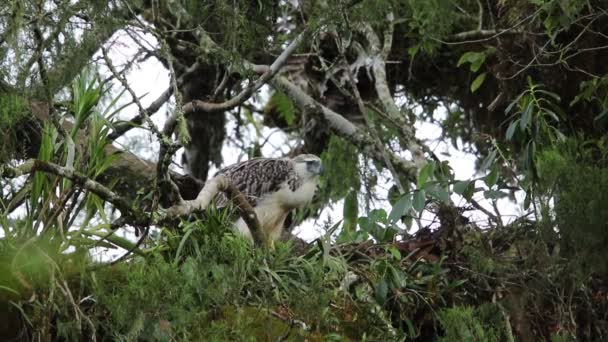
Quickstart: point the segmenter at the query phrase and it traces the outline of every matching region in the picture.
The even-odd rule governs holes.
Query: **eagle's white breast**
[[[317,183],[315,178],[310,178],[302,183],[295,191],[291,190],[287,183],[283,184],[279,190],[271,193],[266,194],[259,200],[257,205],[254,209],[258,217],[260,224],[264,229],[270,239],[275,240],[279,239],[286,219],[290,210],[303,207],[312,201],[316,188]],[[237,230],[251,239],[251,232],[244,221],[241,217],[236,223]]]

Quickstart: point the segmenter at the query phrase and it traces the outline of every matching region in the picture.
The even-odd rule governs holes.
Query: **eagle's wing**
[[[219,171],[216,175],[222,175],[228,178],[231,183],[241,192],[246,196],[252,206],[256,206],[260,198],[264,195],[273,192],[278,191],[283,184],[287,183],[293,191],[298,187],[300,182],[294,169],[292,161],[287,159],[265,158],[256,158],[229,166]],[[215,199],[217,207],[227,206],[228,200],[224,194],[220,192]]]

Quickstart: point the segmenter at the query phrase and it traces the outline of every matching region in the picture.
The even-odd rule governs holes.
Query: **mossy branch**
[[[136,208],[132,207],[129,202],[105,186],[91,179],[85,175],[72,169],[63,167],[56,164],[35,159],[30,159],[16,167],[11,167],[5,166],[0,168],[0,176],[8,178],[15,178],[26,174],[30,174],[39,171],[56,175],[71,180],[76,184],[100,197],[108,202],[112,203],[121,213],[124,217],[128,218],[131,223],[137,226],[144,226],[149,224],[150,220],[140,211]]]
[[[222,103],[216,103],[206,102],[199,100],[195,100],[188,103],[183,106],[183,110],[185,114],[190,114],[196,112],[216,112],[229,110],[242,104],[250,98],[253,93],[259,89],[276,75],[281,68],[288,60],[292,53],[296,50],[309,34],[309,31],[304,31],[297,36],[291,43],[262,74],[258,79],[247,86],[236,96]]]

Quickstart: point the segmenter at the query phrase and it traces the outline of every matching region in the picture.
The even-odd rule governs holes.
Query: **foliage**
[[[564,255],[576,261],[581,276],[595,273],[605,275],[608,270],[602,260],[606,258],[604,246],[608,238],[608,234],[606,222],[607,214],[603,204],[607,200],[606,195],[608,188],[608,172],[603,140],[593,143],[572,139],[544,152],[539,157],[539,171],[542,175],[544,192],[552,194],[554,199],[554,218],[555,224],[563,238],[562,246]]]
[[[18,141],[19,131],[23,129],[21,126],[28,115],[27,109],[23,99],[17,96],[7,93],[5,94],[0,94],[0,134],[2,137],[0,143],[0,162],[5,162],[10,160],[15,157],[15,153],[25,148],[24,144],[20,146]]]
[[[446,309],[439,313],[440,320],[445,330],[445,336],[440,339],[440,341],[453,341],[457,340],[478,341],[493,341],[506,340],[505,332],[501,318],[501,312],[493,305],[489,304],[485,304],[476,309],[469,307],[458,307]]]

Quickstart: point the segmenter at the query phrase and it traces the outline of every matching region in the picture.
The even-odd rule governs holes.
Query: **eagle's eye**
[[[313,174],[318,175],[322,174],[324,170],[322,163],[318,160],[308,160],[310,161],[306,161],[306,165],[307,171],[308,171]]]

